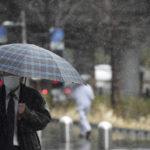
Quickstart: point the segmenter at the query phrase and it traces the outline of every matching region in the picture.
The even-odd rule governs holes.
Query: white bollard
[[[65,116],[61,118],[60,121],[60,132],[61,140],[64,142],[70,142],[72,139],[72,130],[73,122],[71,118],[67,116]]]
[[[41,144],[42,142],[42,131],[40,129],[38,132],[37,130],[37,132],[39,138]]]
[[[65,149],[63,150],[71,150],[71,143],[69,142],[65,142]]]
[[[112,124],[108,123],[110,122],[104,121],[102,123],[101,121],[98,125],[99,135],[99,140],[98,138],[99,142],[99,147],[103,150],[110,150],[108,149],[112,148]]]

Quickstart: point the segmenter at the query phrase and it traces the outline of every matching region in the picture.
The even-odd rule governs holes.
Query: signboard
[[[58,28],[52,28],[49,30],[50,38],[50,46],[51,50],[64,50],[64,33],[62,29]]]
[[[7,38],[7,31],[6,27],[2,26],[0,26],[0,42],[1,44],[6,43],[7,43],[8,39]]]

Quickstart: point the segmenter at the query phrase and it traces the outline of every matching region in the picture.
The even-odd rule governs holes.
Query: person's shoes
[[[86,132],[86,139],[89,140],[90,139],[91,131],[87,131],[89,132]]]
[[[80,134],[79,133],[79,138],[84,138],[84,135]]]

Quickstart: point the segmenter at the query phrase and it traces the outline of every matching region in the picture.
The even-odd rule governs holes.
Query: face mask
[[[20,77],[16,76],[5,76],[3,77],[4,79],[4,83],[6,87],[7,88],[11,91],[15,90],[19,85],[20,83]]]

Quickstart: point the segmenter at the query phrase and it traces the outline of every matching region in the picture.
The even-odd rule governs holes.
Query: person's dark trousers
[[[21,150],[19,146],[13,146],[13,150]]]

